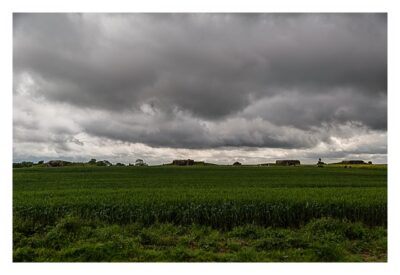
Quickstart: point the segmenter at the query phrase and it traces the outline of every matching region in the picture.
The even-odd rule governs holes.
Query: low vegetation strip
[[[284,228],[262,227],[254,225],[246,225],[235,227],[227,231],[222,231],[203,225],[191,225],[185,226],[168,223],[157,223],[147,226],[140,223],[134,223],[123,225],[108,223],[94,219],[83,219],[72,216],[67,216],[53,223],[41,223],[30,218],[26,219],[15,219],[14,224],[14,262],[129,262],[203,262],[207,261],[218,262],[308,262],[312,261],[327,262],[386,262],[387,234],[385,227],[370,227],[360,223],[354,223],[328,218],[323,218],[311,221],[301,228]]]

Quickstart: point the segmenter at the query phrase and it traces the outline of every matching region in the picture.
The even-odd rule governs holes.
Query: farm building
[[[300,165],[300,161],[298,160],[276,160],[276,165],[292,166]]]
[[[52,160],[48,162],[47,165],[49,167],[60,167],[64,166],[64,162],[61,160]]]
[[[188,159],[186,160],[173,160],[172,164],[174,165],[185,166],[194,165],[194,160]]]

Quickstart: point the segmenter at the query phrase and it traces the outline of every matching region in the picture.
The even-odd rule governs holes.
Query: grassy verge
[[[194,225],[183,226],[164,223],[158,223],[148,226],[138,223],[121,225],[104,223],[98,220],[91,220],[68,216],[52,224],[43,224],[27,219],[14,219],[14,261],[19,262],[27,261],[44,262],[180,262],[254,262],[351,262],[374,261],[383,262],[387,260],[386,256],[387,246],[386,229],[382,227],[370,227],[360,223],[355,223],[329,218],[316,219],[299,228],[275,228],[252,225],[244,225],[225,231],[212,228],[208,226]]]

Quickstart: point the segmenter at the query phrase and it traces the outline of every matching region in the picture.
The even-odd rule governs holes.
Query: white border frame
[[[1,112],[0,159],[1,178],[0,185],[0,250],[0,267],[3,274],[69,274],[79,272],[86,272],[98,274],[130,274],[134,272],[140,274],[164,273],[171,274],[184,274],[189,273],[203,275],[208,272],[219,273],[225,272],[234,273],[265,274],[265,272],[279,273],[312,274],[378,274],[399,274],[400,226],[398,217],[400,188],[400,182],[396,167],[400,167],[400,163],[397,153],[399,153],[400,129],[397,120],[400,115],[398,106],[400,89],[398,79],[399,50],[400,46],[399,39],[400,13],[395,1],[375,0],[354,0],[350,1],[340,0],[332,1],[308,0],[302,1],[298,0],[266,1],[255,1],[213,0],[191,2],[187,0],[131,1],[127,2],[116,0],[107,2],[103,0],[91,1],[81,1],[77,0],[63,1],[38,0],[34,1],[24,0],[2,1],[1,18],[0,24],[2,41],[0,53],[2,84],[0,107]],[[331,264],[323,263],[304,264],[300,263],[230,263],[226,264],[218,263],[173,264],[131,263],[118,264],[108,263],[89,264],[81,263],[68,264],[30,263],[12,263],[12,109],[12,12],[388,12],[388,114],[388,144],[389,152],[388,156],[389,170],[388,206],[389,212],[389,246],[388,263]]]

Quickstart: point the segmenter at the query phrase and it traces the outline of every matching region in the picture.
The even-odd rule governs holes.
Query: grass
[[[249,262],[272,261],[295,262],[310,261],[337,262],[386,261],[386,229],[382,227],[368,227],[360,223],[352,223],[329,218],[323,218],[311,221],[302,228],[282,228],[262,227],[254,225],[243,225],[227,231],[223,231],[200,225],[179,226],[168,223],[157,223],[147,226],[137,223],[122,225],[105,223],[97,220],[86,220],[70,216],[61,219],[54,224],[46,225],[36,223],[32,220],[15,220],[14,239],[14,261],[56,262],[60,261],[69,262],[124,262],[128,261],[143,262],[178,262],[182,261],[197,262],[207,261],[220,262]]]
[[[289,167],[221,166],[179,167],[171,166],[149,167],[74,167],[52,168],[24,168],[14,169],[14,197],[13,201],[14,221],[14,261],[386,261],[387,187],[387,167],[370,165],[348,169],[338,166],[319,168],[312,166]]]

